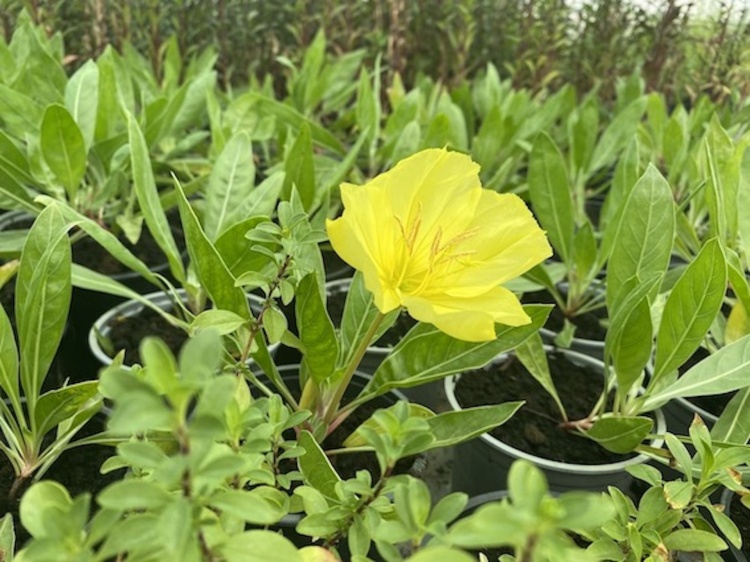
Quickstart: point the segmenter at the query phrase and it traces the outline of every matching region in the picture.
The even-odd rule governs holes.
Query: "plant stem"
[[[336,388],[333,398],[326,406],[324,417],[325,423],[330,423],[333,419],[338,411],[339,405],[350,382],[366,351],[377,331],[385,316],[379,310],[377,314],[364,337],[357,348],[355,353],[347,366],[343,376]]]

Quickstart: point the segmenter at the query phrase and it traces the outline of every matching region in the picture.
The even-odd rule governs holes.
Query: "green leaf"
[[[594,440],[609,451],[622,454],[632,452],[649,435],[654,421],[647,417],[636,417],[612,416],[598,419],[586,433],[588,437]]]
[[[333,325],[320,294],[316,274],[307,274],[298,285],[295,306],[299,337],[304,346],[304,354],[303,363],[309,370],[311,376],[319,386],[325,381],[330,380],[334,373],[339,352],[338,343]]]
[[[259,525],[269,525],[277,522],[286,515],[286,511],[283,507],[283,500],[287,499],[283,492],[274,489],[261,487],[249,491],[245,490],[228,490],[214,494],[210,500],[211,506],[233,516],[245,521]]]
[[[18,208],[23,209],[35,214],[37,210],[37,206],[33,204],[31,196],[25,186],[34,183],[31,174],[28,161],[26,157],[4,131],[0,130],[0,193],[16,204]]]
[[[38,539],[48,538],[63,539],[59,535],[59,524],[54,520],[69,512],[73,503],[67,490],[59,483],[51,481],[44,481],[33,484],[23,496],[19,510],[21,523],[32,536]]]
[[[254,186],[255,176],[255,168],[253,160],[252,143],[246,133],[238,133],[228,142],[219,156],[210,174],[208,184],[205,201],[204,228],[209,239],[215,241],[232,224],[229,219],[233,212],[241,203]]]
[[[663,538],[663,543],[665,547],[671,551],[679,551],[716,552],[726,550],[728,545],[718,536],[712,532],[694,529],[678,529]]]
[[[291,197],[292,190],[295,186],[306,211],[311,211],[316,194],[315,169],[313,159],[312,139],[309,126],[305,122],[301,128],[299,134],[285,160],[285,176],[281,198],[288,201]]]
[[[663,494],[667,502],[672,509],[683,509],[687,507],[692,499],[693,491],[693,486],[692,482],[687,482],[678,480],[676,481],[667,482],[664,486]]]
[[[736,393],[725,407],[717,421],[711,429],[711,437],[716,441],[745,445],[750,439],[750,386]]]
[[[699,347],[721,307],[727,281],[727,270],[723,252],[718,239],[714,238],[705,245],[674,286],[668,298],[663,312],[658,334],[654,371],[650,385],[656,383],[660,377],[680,367]]]
[[[179,282],[184,283],[186,278],[181,254],[177,247],[176,243],[160,201],[153,174],[151,161],[145,140],[136,120],[132,115],[128,114],[128,132],[134,188],[140,208],[150,232],[168,260],[171,273]]]
[[[551,243],[564,262],[570,263],[573,257],[574,219],[573,203],[568,175],[562,155],[552,139],[545,133],[541,133],[537,138],[530,156],[528,182],[531,202],[539,222],[546,231]]]
[[[545,323],[551,307],[540,305],[528,305],[523,308],[531,319],[530,324],[518,327],[511,327],[496,325],[496,340],[478,343],[462,341],[452,338],[430,325],[418,324],[398,344],[379,367],[363,392],[363,395],[377,395],[382,394],[393,388],[414,386],[443,378],[449,375],[478,368],[486,364],[499,354],[514,348],[538,330]]]
[[[43,106],[39,104],[27,96],[9,87],[0,82],[0,119],[3,123],[6,131],[17,138],[22,139],[28,134],[34,135],[39,131],[43,113]]]
[[[0,520],[0,559],[6,562],[13,562],[15,549],[15,533],[13,519],[13,515],[10,513],[6,513]]]
[[[421,549],[418,553],[408,558],[408,562],[476,562],[476,559],[465,552],[461,550],[443,546],[433,546]]]
[[[224,335],[232,333],[245,324],[247,320],[233,312],[227,310],[215,309],[210,309],[202,312],[193,319],[189,329],[191,336],[201,331],[208,329],[216,330],[219,334]]]
[[[524,403],[519,401],[487,406],[483,406],[441,413],[426,419],[435,438],[427,450],[452,446],[479,436],[507,422]]]
[[[32,418],[39,392],[61,340],[67,317],[71,295],[71,253],[68,232],[69,226],[65,222],[57,204],[53,204],[40,213],[29,232],[22,254],[16,285],[16,313],[21,363],[21,381]]]
[[[178,205],[189,256],[201,283],[217,308],[232,312],[245,319],[251,319],[252,315],[245,295],[240,287],[235,286],[235,279],[214,246],[207,237],[186,197],[182,186],[176,180],[175,184],[178,195]]]
[[[88,150],[93,144],[96,123],[99,98],[99,70],[94,60],[89,60],[72,75],[65,88],[65,105],[79,127],[85,142],[85,146]]]
[[[305,430],[301,432],[299,439],[299,445],[305,449],[306,453],[298,459],[299,467],[305,478],[305,482],[317,490],[330,500],[337,501],[338,499],[335,488],[337,483],[341,481],[340,477],[332,466],[328,458],[315,440],[311,433]]]
[[[0,304],[0,386],[3,390],[6,396],[15,401],[14,405],[20,411],[18,372],[19,364],[18,352],[13,332],[9,318],[4,308]]]
[[[276,532],[254,530],[235,535],[224,542],[218,549],[227,562],[306,562],[294,545],[282,535]]]
[[[624,283],[631,278],[648,279],[653,275],[663,273],[667,268],[673,244],[675,225],[674,206],[670,187],[655,167],[651,165],[634,187],[625,203],[615,235],[612,251],[607,270],[607,303],[610,310]]]
[[[157,483],[141,479],[129,479],[115,482],[101,491],[97,497],[97,502],[104,508],[120,511],[126,511],[144,509],[159,509],[170,503],[172,495]]]
[[[64,106],[57,104],[52,104],[46,109],[42,122],[39,142],[43,157],[58,182],[64,187],[71,204],[75,204],[78,190],[86,170],[86,147],[84,138],[76,122]]]
[[[87,381],[48,392],[40,396],[34,415],[34,426],[37,433],[42,436],[66,420],[71,419],[79,413],[87,403],[97,396],[98,381]],[[93,409],[89,412],[92,417],[97,411]]]
[[[517,346],[515,353],[518,358],[526,369],[553,399],[565,419],[567,416],[556,389],[550,373],[545,349],[540,334],[536,332],[523,342]]]
[[[650,408],[657,407],[675,397],[687,397],[720,394],[748,387],[750,381],[747,377],[747,370],[750,365],[750,335],[720,349],[690,369],[675,382],[646,399],[643,407]]]

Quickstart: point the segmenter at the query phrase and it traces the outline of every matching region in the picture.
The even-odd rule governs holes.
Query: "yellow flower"
[[[443,149],[428,149],[415,154],[362,186],[343,184],[340,189],[345,211],[339,219],[327,221],[328,234],[334,250],[355,269],[362,271],[367,289],[373,293],[375,305],[383,314],[403,305],[414,319],[432,324],[452,337],[467,341],[487,341],[495,338],[495,323],[517,326],[531,322],[514,294],[500,285],[522,274],[552,254],[545,235],[522,200],[514,194],[502,194],[482,188],[478,175],[479,167],[469,156]]]

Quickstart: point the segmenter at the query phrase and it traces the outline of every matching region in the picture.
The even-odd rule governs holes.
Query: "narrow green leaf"
[[[678,368],[697,350],[720,309],[727,282],[727,268],[719,240],[714,238],[705,245],[674,286],[668,298],[663,312],[658,334],[654,371],[651,384],[655,384],[660,377]]]
[[[233,312],[246,319],[251,319],[252,315],[245,295],[240,287],[235,286],[235,279],[214,246],[205,234],[179,182],[175,182],[176,188],[179,195],[178,204],[189,255],[201,283],[217,308]]]
[[[534,379],[545,389],[555,402],[564,419],[567,417],[566,413],[558,394],[550,373],[545,349],[540,334],[536,332],[516,347],[515,354]]]
[[[337,501],[338,497],[335,488],[337,483],[341,481],[340,477],[332,466],[328,458],[315,440],[311,433],[305,430],[301,432],[299,439],[299,445],[303,447],[306,452],[298,459],[299,467],[305,478],[305,482],[317,490],[330,500]]]
[[[64,421],[72,418],[78,414],[84,406],[97,395],[98,381],[87,381],[51,391],[40,396],[34,415],[34,426],[39,435],[44,435]],[[91,410],[91,416],[95,414],[96,410]]]
[[[426,418],[431,430],[436,439],[430,444],[429,449],[433,449],[452,446],[479,436],[507,422],[524,403],[519,401],[487,406],[483,406],[442,413]]]
[[[8,315],[4,308],[0,304],[0,385],[6,396],[17,402],[14,406],[18,406],[21,402],[18,402],[19,393],[18,371],[19,365],[18,352],[13,332]]]
[[[179,282],[184,283],[186,277],[181,255],[160,202],[159,196],[153,174],[150,156],[145,140],[138,124],[133,116],[128,113],[128,135],[130,147],[133,184],[140,208],[150,232],[168,260],[171,273]]]
[[[588,437],[596,441],[603,447],[612,452],[623,454],[631,452],[647,437],[653,426],[653,420],[647,417],[627,417],[613,416],[598,419],[586,433]]]
[[[254,186],[255,176],[255,167],[253,161],[252,144],[248,136],[243,133],[239,133],[230,140],[218,158],[210,174],[206,196],[206,203],[204,219],[204,226],[206,233],[210,240],[216,240],[231,224],[229,220],[232,213],[240,204]]]
[[[607,270],[607,304],[610,309],[623,284],[631,278],[647,279],[666,270],[672,250],[675,228],[674,208],[671,189],[656,168],[652,164],[646,171],[634,187],[625,203],[615,235],[612,251]]]
[[[712,440],[742,445],[746,444],[750,438],[750,386],[736,393],[726,406],[717,421],[711,429]]]
[[[545,322],[550,310],[550,306],[538,305],[528,305],[523,308],[531,319],[531,323],[525,326],[515,327],[496,325],[496,339],[486,342],[466,342],[452,338],[430,325],[418,324],[398,344],[384,361],[380,365],[362,395],[379,395],[393,388],[414,386],[443,378],[449,375],[481,367],[486,364],[499,354],[514,348],[538,330]]]
[[[68,232],[69,225],[66,224],[57,204],[53,204],[42,211],[33,224],[23,249],[16,285],[16,316],[18,329],[21,364],[21,381],[32,418],[39,392],[61,340],[68,313],[71,295],[71,253]]]
[[[610,163],[624,149],[635,135],[648,101],[646,96],[641,96],[619,112],[605,130],[595,147],[588,170],[588,175]]]
[[[65,88],[65,105],[79,127],[85,142],[86,149],[90,148],[93,144],[96,125],[99,96],[99,68],[93,60],[89,60],[72,75]]]
[[[663,538],[663,543],[665,547],[671,551],[679,551],[716,552],[726,550],[727,546],[723,539],[714,533],[707,531],[695,529],[678,529]]]
[[[281,196],[282,200],[290,200],[292,190],[295,186],[306,211],[311,211],[316,195],[315,170],[313,159],[312,146],[312,139],[309,126],[304,122],[300,131],[285,160],[285,178]]]
[[[675,382],[662,389],[657,393],[647,398],[644,405],[648,408],[657,407],[675,397],[685,397],[720,394],[748,387],[750,381],[747,377],[747,370],[750,365],[750,335],[720,349],[690,369]]]
[[[571,263],[573,256],[574,218],[573,203],[568,175],[562,155],[552,139],[545,133],[541,133],[537,138],[530,156],[528,181],[529,185],[529,194],[535,214],[542,226],[546,230],[551,243],[565,263]]]
[[[311,376],[319,385],[332,377],[335,371],[339,350],[338,342],[332,322],[321,298],[317,280],[315,274],[307,274],[298,285],[295,306],[299,336],[304,346],[305,350],[303,362],[309,370]]]
[[[64,106],[57,104],[52,104],[46,109],[41,126],[40,145],[43,157],[56,179],[64,188],[71,204],[75,204],[77,193],[86,170],[86,161],[87,153],[84,138],[78,126],[72,116]]]

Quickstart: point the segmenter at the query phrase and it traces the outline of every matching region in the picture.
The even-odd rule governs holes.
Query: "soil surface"
[[[418,323],[404,309],[399,315],[395,322],[373,345],[375,347],[388,348],[393,347]],[[340,327],[343,317],[346,298],[348,293],[346,287],[337,286],[329,288],[327,298],[327,310],[335,327]]]
[[[507,423],[489,432],[495,437],[513,447],[550,460],[578,464],[601,464],[621,461],[632,456],[615,454],[605,450],[592,440],[574,434],[560,427],[561,415],[552,398],[513,355],[509,355],[505,360],[494,363],[482,369],[463,374],[456,385],[456,398],[462,406],[469,407],[496,404],[523,399],[525,404]],[[560,353],[548,351],[547,355],[553,380],[571,420],[581,419],[588,415],[598,399],[603,388],[603,376],[594,368],[577,366]]]
[[[189,335],[183,330],[170,324],[156,312],[145,307],[137,316],[121,316],[113,319],[109,336],[115,352],[125,349],[125,365],[142,364],[142,359],[139,352],[139,345],[146,336],[157,336],[163,340],[172,352],[176,355],[187,340]]]

